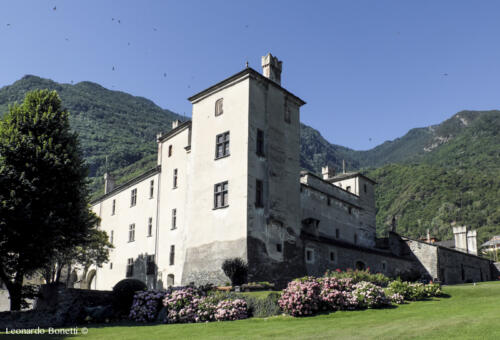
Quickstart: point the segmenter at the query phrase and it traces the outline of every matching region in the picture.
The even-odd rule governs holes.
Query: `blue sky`
[[[162,107],[189,116],[191,111],[187,97],[241,70],[248,59],[251,67],[260,71],[260,57],[269,51],[283,60],[282,85],[308,103],[302,108],[302,121],[320,131],[330,142],[357,149],[369,149],[381,143],[404,135],[409,129],[439,123],[462,109],[500,109],[500,1],[188,1],[179,1],[1,0],[0,5],[0,87],[10,84],[28,73],[66,83],[89,80],[110,88],[149,98]]]

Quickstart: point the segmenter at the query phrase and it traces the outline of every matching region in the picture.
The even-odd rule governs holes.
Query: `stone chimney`
[[[477,255],[477,238],[476,240],[477,235],[477,231],[475,230],[469,230],[467,233],[467,245],[468,253],[470,254]]]
[[[111,174],[110,174],[106,172],[104,175],[104,193],[107,194],[113,190],[115,186],[115,181]]]
[[[269,53],[261,58],[262,64],[263,75],[278,84],[281,85],[281,83],[282,61],[279,61],[278,58],[273,56]]]
[[[455,249],[467,253],[467,231],[466,226],[454,226],[453,229],[454,236],[455,242]]]
[[[174,129],[178,127],[181,122],[180,120],[175,120],[173,121],[172,122],[172,129]]]
[[[327,180],[335,176],[335,170],[334,168],[327,165],[328,166],[322,167],[322,178],[325,180]]]

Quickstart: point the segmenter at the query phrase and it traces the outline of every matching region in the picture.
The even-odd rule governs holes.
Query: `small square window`
[[[221,208],[228,206],[228,181],[226,181],[214,185],[214,209]]]
[[[279,243],[277,244],[276,245],[276,251],[281,253],[282,251],[282,245],[283,244]]]
[[[221,115],[223,112],[223,98],[221,98],[217,100],[215,104],[215,116]]]
[[[169,145],[168,150],[168,157],[171,157],[173,152],[173,146],[171,145]]]
[[[330,251],[330,262],[335,262],[336,260],[335,252],[334,251]]]
[[[216,136],[216,144],[215,157],[216,159],[224,157],[229,156],[230,152],[229,151],[230,135],[229,131],[223,133]]]

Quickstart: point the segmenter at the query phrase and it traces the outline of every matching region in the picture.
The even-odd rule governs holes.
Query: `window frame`
[[[255,198],[255,207],[260,208],[264,207],[264,183],[262,180],[258,179],[256,179]]]
[[[116,199],[113,199],[112,202],[112,210],[111,215],[114,216],[116,212]]]
[[[304,253],[305,258],[305,262],[308,263],[314,263],[315,261],[315,253],[313,248],[307,247],[305,249],[305,255]],[[308,254],[311,254],[310,258],[308,258]]]
[[[229,130],[222,133],[216,135],[215,152],[215,160],[223,158],[230,156],[230,132]],[[219,154],[219,146],[222,146],[221,151]],[[219,142],[219,137],[223,138]]]
[[[216,117],[222,115],[224,111],[223,110],[223,98],[220,98],[215,101],[214,114]]]
[[[168,147],[168,157],[171,157],[173,153],[173,146],[171,143]]]
[[[152,237],[153,218],[151,217],[149,217],[148,220],[148,231],[147,235],[148,237]]]
[[[256,154],[261,157],[263,157],[265,156],[264,147],[265,136],[264,135],[264,131],[260,129],[257,129],[256,142]]]
[[[134,259],[132,258],[128,258],[127,262],[126,277],[133,277],[134,267]]]
[[[135,223],[133,223],[129,225],[129,238],[128,242],[131,243],[129,242],[134,242],[135,240]]]
[[[218,209],[225,208],[229,206],[228,197],[228,181],[223,181],[225,182],[220,182],[215,184],[214,187],[214,209]],[[221,197],[220,202],[220,206],[218,197]],[[217,189],[220,188],[219,190]]]
[[[135,188],[131,190],[131,201],[130,206],[132,207],[136,206],[137,202],[137,188]]]
[[[176,189],[178,186],[178,168],[174,168],[176,169],[173,169],[173,189]]]
[[[173,230],[177,229],[177,209],[175,208],[173,208],[171,214],[171,230]]]
[[[171,245],[170,247],[169,260],[169,264],[170,266],[175,265],[175,245]]]
[[[150,190],[149,195],[150,193],[149,197],[150,199],[154,198],[154,179],[150,181]]]

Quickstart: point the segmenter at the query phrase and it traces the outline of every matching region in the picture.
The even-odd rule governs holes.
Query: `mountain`
[[[322,137],[320,133],[309,126],[301,124],[301,167],[320,174],[322,166],[328,164],[340,171],[344,159],[348,171],[360,170],[377,181],[377,228],[381,235],[387,230],[387,223],[395,216],[398,223],[397,230],[406,235],[416,237],[425,235],[428,228],[434,237],[451,238],[451,224],[465,224],[479,230],[479,242],[500,231],[500,111],[461,111],[439,125],[412,129],[403,136],[366,151],[358,151],[330,143]],[[82,149],[90,168],[89,178],[94,197],[102,194],[103,183],[102,176],[107,168],[122,183],[156,164],[156,149],[155,136],[160,129],[167,133],[170,129],[171,121],[183,118],[169,110],[162,109],[149,100],[117,91],[112,91],[94,83],[62,84],[34,76],[26,76],[11,85],[0,89],[0,115],[6,112],[10,103],[22,101],[26,92],[34,89],[45,88],[57,90],[65,106],[70,112],[71,127],[79,133]]]

